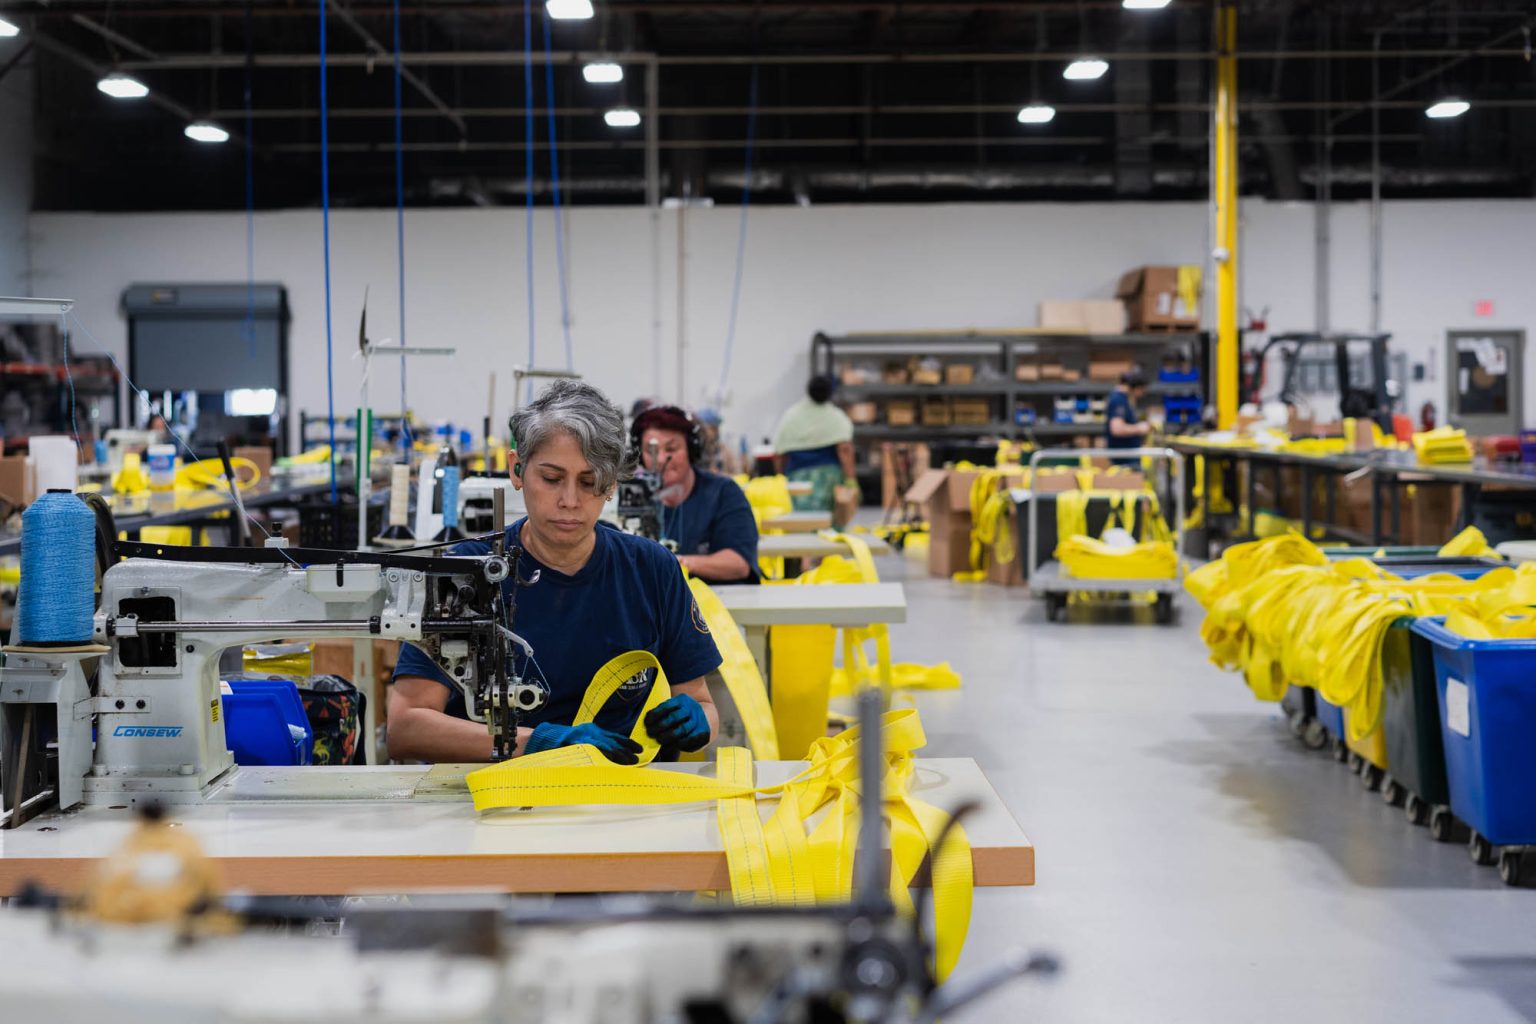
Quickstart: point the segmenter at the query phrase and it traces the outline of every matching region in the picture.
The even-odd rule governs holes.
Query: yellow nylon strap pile
[[[1278,701],[1290,685],[1312,687],[1330,702],[1348,708],[1348,736],[1356,741],[1369,735],[1380,722],[1382,690],[1380,640],[1394,621],[1405,616],[1450,615],[1475,605],[1481,595],[1509,587],[1517,578],[1512,569],[1498,568],[1473,581],[1442,573],[1405,581],[1363,558],[1330,562],[1320,550],[1296,534],[1230,547],[1221,560],[1193,572],[1185,586],[1208,611],[1201,632],[1215,665],[1241,671],[1257,698]]]
[[[1412,442],[1420,463],[1428,464],[1462,463],[1471,461],[1474,454],[1473,447],[1463,429],[1445,426],[1433,430],[1414,434]]]
[[[793,503],[789,493],[787,478],[781,475],[761,477],[738,476],[734,478],[745,494],[752,510],[755,522],[760,532],[764,521],[788,514],[793,511]],[[765,579],[778,580],[785,576],[784,558],[760,557],[759,569]],[[782,531],[767,531],[774,534]]]
[[[477,811],[507,808],[589,805],[668,805],[715,801],[736,904],[801,906],[847,900],[851,894],[860,794],[857,747],[860,731],[856,726],[833,738],[819,738],[810,749],[807,766],[783,784],[755,787],[750,760],[741,748],[718,749],[716,778],[654,768],[614,766],[592,747],[563,748],[516,759],[470,773],[466,780]],[[911,912],[910,888],[926,858],[930,858],[936,933],[935,972],[942,981],[958,960],[969,922],[974,879],[969,841],[957,825],[937,849],[947,815],[913,796],[914,753],[926,743],[918,715],[911,709],[887,713],[882,720],[885,810],[890,819],[891,895],[898,907]],[[765,823],[759,805],[766,798],[777,802]]]
[[[1067,575],[1082,579],[1166,579],[1175,577],[1179,571],[1179,562],[1167,525],[1161,515],[1155,495],[1138,491],[1071,491],[1058,494],[1056,503],[1058,544],[1054,553]],[[1088,534],[1087,505],[1094,499],[1108,500],[1111,507],[1105,530],[1118,526],[1134,536],[1137,532],[1137,510],[1143,508],[1145,512],[1141,517],[1141,541],[1130,547],[1114,547]]]
[[[1507,587],[1486,591],[1448,613],[1444,626],[1450,631],[1472,639],[1536,639],[1536,563],[1525,563],[1514,569],[1514,577]]]
[[[1489,544],[1485,536],[1478,528],[1469,526],[1439,549],[1438,555],[1442,557],[1499,557],[1496,549]]]
[[[1007,474],[997,469],[981,469],[972,480],[969,497],[971,520],[969,559],[969,570],[954,573],[952,577],[957,582],[979,582],[985,579],[988,559],[1000,565],[1011,564],[1016,554],[1010,520],[1011,498],[1001,484],[1006,475],[1025,479],[1017,473]]]
[[[705,582],[696,578],[689,578],[689,585],[704,621],[722,657],[721,676],[741,718],[753,755],[759,759],[776,761],[779,757],[779,744],[774,719],[760,670],[735,622],[719,598]]]

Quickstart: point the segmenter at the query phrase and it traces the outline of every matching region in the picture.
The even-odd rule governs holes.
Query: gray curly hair
[[[509,420],[509,434],[520,459],[526,461],[555,436],[565,434],[575,438],[595,475],[594,493],[607,495],[618,481],[634,474],[635,456],[628,446],[622,413],[601,391],[591,385],[576,379],[558,379],[547,385],[532,403],[514,412]]]

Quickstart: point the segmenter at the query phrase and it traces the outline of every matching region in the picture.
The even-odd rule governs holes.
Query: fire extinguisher
[[[1421,430],[1428,431],[1435,429],[1437,419],[1436,408],[1433,402],[1425,402],[1421,408],[1420,416]]]

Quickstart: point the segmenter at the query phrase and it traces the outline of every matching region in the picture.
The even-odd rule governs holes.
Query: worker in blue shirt
[[[515,652],[513,669],[548,692],[543,706],[519,722],[516,755],[576,744],[592,744],[617,763],[635,764],[640,747],[629,736],[654,681],[654,670],[642,671],[622,685],[590,724],[571,725],[592,676],[613,657],[638,649],[654,653],[665,673],[673,695],[645,717],[644,728],[667,751],[696,751],[709,744],[719,720],[704,679],[722,659],[675,559],[662,546],[599,522],[604,505],[620,477],[632,471],[632,451],[625,438],[622,414],[595,388],[576,380],[557,380],[532,403],[515,412],[510,423],[512,485],[524,495],[528,514],[506,530],[507,543],[522,548],[519,576],[538,581],[516,589],[515,631],[529,642],[533,653]],[[448,762],[489,761],[493,748],[486,726],[467,719],[462,693],[425,653],[403,643],[388,699],[388,748],[392,759]],[[483,540],[455,546],[455,554],[485,554],[491,549]]]
[[[677,560],[693,575],[711,584],[758,582],[757,563],[758,532],[754,515],[742,489],[730,478],[701,468],[702,432],[695,418],[676,406],[656,406],[640,414],[631,425],[631,437],[644,467],[659,479],[661,541],[674,543]]]
[[[1146,436],[1152,431],[1152,424],[1139,420],[1137,408],[1147,391],[1147,380],[1140,369],[1131,369],[1122,375],[1119,385],[1110,393],[1106,405],[1106,444],[1109,449],[1134,449],[1144,446]],[[1118,460],[1129,464],[1135,460]]]

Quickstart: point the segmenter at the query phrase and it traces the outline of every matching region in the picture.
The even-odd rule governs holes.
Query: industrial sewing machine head
[[[516,588],[502,583],[517,578],[518,548],[479,556],[436,556],[280,548],[196,548],[120,542],[117,561],[103,574],[90,649],[9,652],[0,676],[0,756],[10,826],[52,804],[66,809],[79,803],[189,802],[205,798],[231,778],[236,768],[226,747],[219,672],[220,655],[228,649],[284,639],[390,639],[410,642],[426,652],[462,690],[469,717],[486,724],[498,757],[511,757],[519,715],[541,706],[546,694],[516,675],[513,647],[529,648],[512,630]]]

